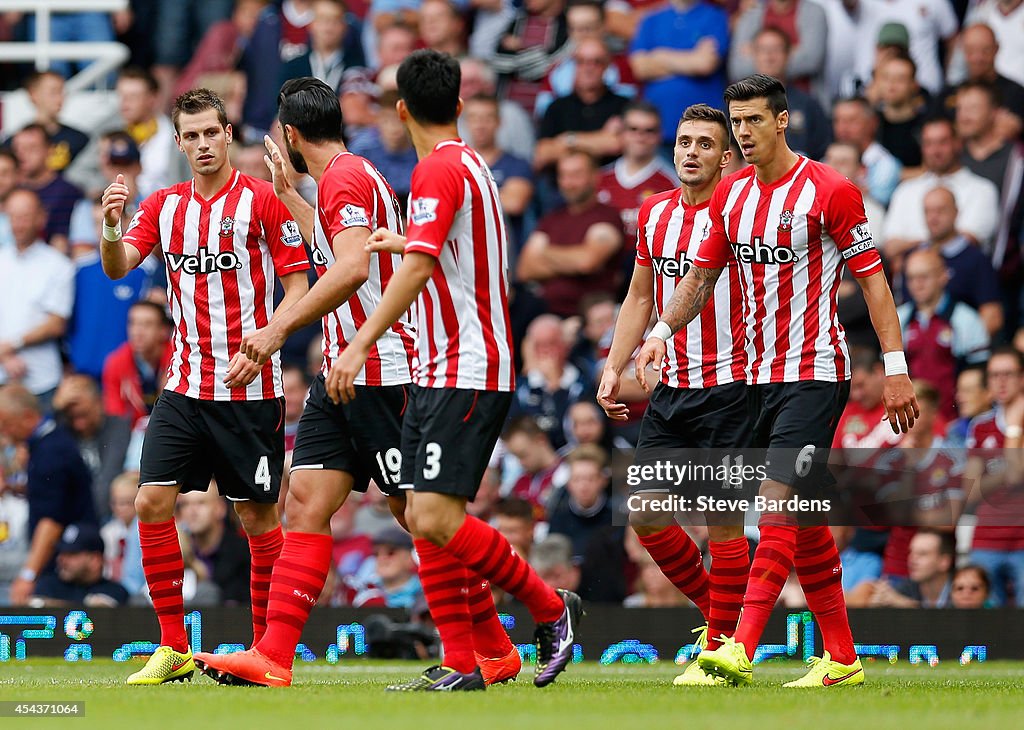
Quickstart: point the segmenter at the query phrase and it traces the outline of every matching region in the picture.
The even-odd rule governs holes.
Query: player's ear
[[[461,116],[464,106],[463,98],[459,97],[456,110],[456,118],[459,118]]]
[[[227,144],[231,144],[233,140],[233,127],[229,122],[225,127],[225,136]]]
[[[727,168],[731,161],[732,157],[732,152],[731,148],[727,148],[723,153],[720,162],[720,169],[724,169]]]
[[[401,122],[406,123],[408,120],[408,110],[404,100],[400,98],[396,103],[395,108]]]
[[[777,127],[777,131],[783,131],[788,128],[789,118],[789,114],[788,110],[784,110],[776,117]]]
[[[175,133],[174,140],[176,144],[179,151],[183,153],[185,152],[181,144],[181,139],[179,134]]]

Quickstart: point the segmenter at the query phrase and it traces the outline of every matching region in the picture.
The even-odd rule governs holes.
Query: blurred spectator
[[[957,418],[949,424],[944,440],[945,445],[954,448],[963,448],[966,442],[970,420],[991,409],[992,402],[985,384],[985,369],[982,365],[964,368],[958,375],[955,394],[955,399],[957,410]]]
[[[131,220],[143,200],[138,187],[137,179],[141,172],[141,155],[134,140],[124,129],[104,133],[99,139],[97,147],[101,180],[94,183],[94,187],[105,186],[115,181],[118,174],[123,175],[133,197],[126,201],[123,216],[126,220]],[[102,212],[98,196],[80,200],[75,204],[70,221],[69,237],[71,246],[71,255],[75,258],[98,251],[102,226]]]
[[[47,166],[51,169],[58,172],[66,168],[70,163],[88,144],[90,138],[81,131],[60,122],[58,118],[65,102],[64,75],[54,70],[33,73],[24,81],[24,86],[35,109],[35,116],[33,123],[41,125],[47,133],[50,145]]]
[[[0,439],[0,526],[4,527],[0,531],[0,605],[9,605],[8,596],[12,582],[16,580],[29,552],[29,535],[27,531],[29,508],[25,493],[24,470],[27,453],[24,447],[15,447],[4,443],[5,439]]]
[[[500,122],[495,142],[499,148],[516,157],[526,160],[532,160],[535,142],[534,125],[530,115],[516,102],[506,99],[499,99],[499,112]],[[479,59],[468,57],[460,59],[461,76],[460,96],[465,100],[481,95],[495,96],[497,91],[497,80],[494,70]],[[466,118],[463,114],[458,121],[460,136],[475,147],[476,141],[469,132]]]
[[[466,33],[465,22],[456,5],[450,0],[422,0],[418,12],[418,30],[423,47],[451,55],[457,59],[466,55]]]
[[[239,62],[239,68],[245,76],[247,90],[243,111],[245,123],[245,138],[258,139],[268,132],[276,115],[277,101],[282,65],[308,51],[309,32],[308,27],[313,17],[312,0],[285,0],[279,5],[269,5],[258,17],[256,26]]]
[[[33,123],[18,131],[12,138],[12,149],[18,160],[21,184],[37,194],[46,212],[41,234],[56,249],[64,253],[68,252],[68,236],[72,211],[76,203],[82,196],[81,191],[65,179],[62,174],[49,168],[47,163],[50,147],[48,134],[43,126]]]
[[[190,89],[207,85],[203,82],[208,75],[234,73],[245,49],[251,39],[261,15],[267,7],[269,0],[237,0],[229,17],[207,26],[195,51],[174,84],[172,96],[176,98]]]
[[[999,107],[999,93],[993,85],[983,82],[969,82],[961,85],[957,93],[956,112],[956,123],[957,131],[964,143],[962,162],[971,171],[995,184],[1001,195],[1001,208],[1004,217],[1013,211],[1021,191],[1021,178],[1024,173],[1024,157],[1019,144],[1005,141],[997,126]]]
[[[99,530],[104,543],[105,576],[115,581],[120,581],[123,570],[127,543],[130,535],[138,529],[136,522],[137,517],[134,502],[138,490],[139,478],[137,472],[124,472],[111,481],[109,506],[110,518]]]
[[[777,26],[768,26],[757,32],[751,43],[753,66],[753,72],[770,75],[785,81],[789,114],[789,124],[786,130],[786,141],[792,149],[814,160],[820,160],[831,138],[831,126],[828,118],[815,98],[800,88],[798,84],[790,83],[788,64],[790,58],[791,44],[789,35]],[[814,5],[814,3],[802,2],[801,7]]]
[[[1010,346],[993,350],[986,369],[986,385],[994,405],[993,409],[973,419],[968,429],[967,448],[980,450],[970,455],[964,479],[976,485],[968,500],[968,506],[975,506],[976,521],[970,554],[971,562],[985,569],[992,580],[992,599],[995,606],[1012,605],[1011,594],[1019,607],[1024,604],[1022,597],[1024,582],[1024,528],[1007,525],[1007,514],[1020,515],[1024,502],[1019,483],[1006,484],[1005,457],[1001,453],[1008,440],[1017,441],[1015,449],[1019,449],[1019,430],[1024,409],[1024,355]]]
[[[360,509],[356,512],[354,520],[354,531],[359,534],[368,535],[375,535],[383,530],[394,526],[398,524],[391,511],[387,500],[385,496],[372,480],[360,503]]]
[[[518,555],[525,560],[529,561],[534,542],[535,519],[533,506],[526,500],[514,497],[510,497],[502,500],[497,504],[493,521],[494,526],[509,542]]]
[[[377,110],[377,101],[381,93],[380,88],[372,81],[372,74],[368,68],[353,67],[346,69],[343,75],[339,97],[344,125],[345,140],[350,145],[373,128]],[[262,149],[264,145],[258,145]]]
[[[860,151],[856,145],[845,142],[834,142],[827,147],[823,160],[826,164],[856,184],[861,191],[865,208],[866,215],[870,229],[877,235],[884,231],[884,226],[886,213],[885,208],[872,194],[867,184],[868,175],[866,167],[863,163]]]
[[[499,102],[494,96],[478,95],[466,100],[462,118],[469,134],[470,144],[484,159],[491,171],[498,188],[511,246],[509,266],[513,268],[515,264],[515,256],[524,242],[523,219],[534,193],[533,174],[528,160],[514,156],[499,146],[497,136],[501,123]]]
[[[862,162],[867,170],[866,185],[872,196],[883,205],[888,206],[894,191],[899,183],[902,167],[896,158],[874,139],[879,125],[877,113],[866,99],[859,97],[852,97],[837,102],[832,109],[834,137],[836,141],[854,145],[859,151]],[[876,235],[882,232],[876,230]]]
[[[56,550],[56,572],[41,576],[35,586],[33,606],[39,598],[42,605],[65,605],[69,604],[89,606],[114,607],[128,603],[129,595],[122,585],[104,577],[104,543],[96,526],[90,523],[70,524],[64,529]]]
[[[355,517],[360,508],[360,500],[351,498],[346,500],[330,520],[331,535],[333,543],[332,552],[332,569],[338,580],[336,588],[337,594],[331,598],[332,605],[349,605],[359,584],[356,578],[373,552],[371,536],[355,531]]]
[[[313,0],[313,18],[309,26],[309,50],[284,63],[281,72],[281,83],[294,78],[311,76],[319,79],[332,88],[336,93],[340,93],[343,75],[347,68],[365,66],[365,61],[358,44],[346,44],[345,40],[348,29],[345,6],[341,0]]]
[[[756,73],[756,50],[754,46],[758,33],[763,29],[774,29],[782,32],[792,51],[778,78],[785,78],[804,85],[813,80],[820,80],[824,72],[829,31],[825,12],[819,4],[810,0],[766,0],[766,2],[747,4],[733,25],[732,45],[729,57],[729,77],[734,81]]]
[[[609,351],[618,308],[618,299],[606,293],[598,292],[584,295],[579,304],[579,310],[581,321],[576,331],[576,337],[570,353],[570,360],[581,370],[588,381],[596,383],[600,378],[599,364],[603,362]],[[574,318],[569,321],[570,326],[579,320]],[[624,251],[631,254],[632,245]]]
[[[52,569],[54,551],[65,527],[73,523],[96,523],[89,472],[70,433],[48,416],[44,416],[37,400],[27,389],[19,385],[6,385],[0,389],[0,435],[15,446],[26,445],[28,450],[26,472],[29,552],[10,590],[11,605],[24,605],[33,593],[37,577]]]
[[[620,211],[626,244],[631,247],[635,243],[637,232],[637,219],[640,206],[649,195],[672,188],[677,184],[675,170],[658,153],[661,136],[661,121],[657,107],[645,101],[636,101],[628,104],[623,110],[620,134],[622,154],[612,165],[604,169],[599,177],[597,198],[600,203],[608,205]]]
[[[235,141],[229,148],[229,156],[232,166],[243,174],[272,183],[272,177],[265,163],[266,149],[262,141],[247,144]]]
[[[877,39],[876,20],[885,0],[822,0],[819,2],[825,13],[828,28],[823,87],[821,97],[822,103],[829,103],[837,99],[862,95],[871,74],[862,79],[858,73],[862,56],[871,52]]]
[[[916,173],[922,162],[920,141],[921,129],[927,114],[928,103],[915,78],[915,64],[910,58],[897,57],[884,60],[877,70],[878,94],[880,122],[877,138],[880,144],[891,152],[904,167],[908,176]]]
[[[380,31],[377,52],[378,56],[375,68],[379,70],[397,65],[416,48],[419,40],[413,26],[399,24],[387,26]]]
[[[174,88],[174,82],[180,70],[188,64],[208,29],[231,17],[233,0],[177,0],[173,2],[159,2],[154,43],[156,56],[153,73],[166,95]]]
[[[9,218],[6,209],[6,201],[11,192],[15,189],[19,178],[18,163],[17,159],[9,149],[0,147],[0,250],[15,246]]]
[[[923,204],[925,195],[932,189],[941,185],[949,188],[956,198],[958,210],[957,230],[988,251],[997,228],[999,215],[998,191],[993,184],[962,166],[961,159],[962,146],[951,121],[944,118],[933,118],[924,124],[922,130],[922,158],[924,174],[901,183],[893,194],[889,209],[899,211],[898,215],[888,215],[883,238],[885,255],[893,261],[928,237]]]
[[[850,349],[851,376],[849,401],[838,423],[833,443],[833,448],[862,450],[865,457],[871,452],[895,445],[900,437],[894,434],[885,416],[885,409],[882,401],[885,382],[884,366],[877,350],[858,346]],[[849,456],[844,454],[844,458],[849,462]]]
[[[975,309],[952,298],[946,290],[949,277],[943,257],[935,248],[922,248],[912,252],[906,259],[904,275],[912,301],[898,307],[910,377],[925,379],[941,392],[940,415],[946,422],[956,417],[953,396],[958,371],[967,365],[983,363],[988,359],[989,338],[983,322]]]
[[[532,505],[534,516],[540,520],[545,519],[545,509],[554,490],[563,486],[565,477],[562,467],[562,461],[552,447],[549,437],[532,416],[526,415],[514,418],[503,431],[502,438],[506,449],[518,462],[522,472],[507,492],[507,496]]]
[[[204,566],[206,575],[219,588],[222,600],[228,604],[248,604],[250,596],[250,555],[247,542],[227,520],[227,503],[219,494],[215,483],[211,482],[207,491],[193,491],[179,495],[177,505],[179,523],[187,535],[187,541],[197,561]]]
[[[999,300],[1000,292],[999,283],[989,258],[977,247],[956,231],[958,212],[956,199],[953,193],[945,187],[937,187],[927,193],[924,198],[925,220],[929,236],[922,246],[936,248],[942,256],[949,276],[946,289],[952,299],[964,303],[978,311],[989,334],[994,335],[1002,327],[1004,319],[1002,305]]]
[[[611,61],[607,48],[600,39],[587,39],[573,50],[576,71],[571,95],[556,98],[546,110],[539,126],[538,139],[533,160],[535,170],[545,170],[571,152],[583,151],[607,164],[621,152],[622,113],[629,100],[613,93],[605,83],[604,74]]]
[[[16,246],[0,249],[0,385],[18,380],[40,399],[43,412],[47,410],[62,373],[58,341],[64,334],[74,295],[74,267],[68,259],[37,237],[46,216],[38,195],[30,190],[16,190],[8,196],[6,206]]]
[[[662,125],[662,142],[668,147],[674,145],[676,126],[683,111],[691,104],[721,99],[725,88],[724,62],[729,52],[728,18],[721,8],[704,0],[671,0],[667,7],[652,11],[642,19],[630,46],[630,64],[637,80],[644,83],[644,97],[660,110]]]
[[[104,409],[109,415],[127,418],[133,426],[142,418],[149,415],[163,386],[172,351],[170,339],[172,324],[165,307],[150,301],[140,301],[133,304],[129,310],[127,320],[127,341],[107,358],[104,364],[102,379]]]
[[[960,36],[960,44],[963,51],[966,69],[966,81],[992,84],[998,92],[999,103],[996,124],[1001,139],[1009,141],[1019,137],[1024,128],[1024,86],[1008,78],[997,71],[995,61],[999,47],[996,36],[991,27],[980,23],[965,27]],[[950,115],[955,114],[958,86],[946,88],[940,100],[939,108]]]
[[[556,63],[570,53],[565,10],[565,0],[524,0],[522,7],[516,10],[516,14],[498,43],[495,55],[490,60],[490,65],[503,79],[502,96],[518,103],[529,113],[533,113],[537,95],[544,79]]]
[[[147,71],[130,67],[122,70],[117,81],[116,88],[122,125],[139,147],[141,169],[137,181],[139,197],[143,199],[157,190],[183,179],[175,136],[175,130],[169,118],[160,111],[158,85],[154,77]]]
[[[395,105],[398,100],[398,94],[394,91],[383,92],[380,98],[380,106],[376,120],[376,126],[353,143],[350,149],[353,153],[365,157],[373,163],[389,182],[399,200],[404,203],[410,191],[412,171],[418,160],[417,155],[407,132],[398,115]]]
[[[594,444],[609,452],[616,448],[629,448],[630,444],[613,433],[608,427],[608,422],[603,412],[595,403],[588,400],[581,400],[569,406],[566,419],[568,423],[567,443],[559,455],[566,454],[577,446],[584,444]]]
[[[667,608],[692,605],[684,594],[668,579],[654,560],[647,552],[643,550],[638,568],[638,574],[635,584],[636,591],[627,597],[622,605],[627,608]]]
[[[303,410],[311,381],[299,365],[282,365],[282,381],[285,401],[284,428],[285,448],[288,453],[294,448],[295,439],[298,429],[298,423]]]
[[[591,387],[577,368],[568,361],[568,347],[562,329],[561,321],[554,315],[546,314],[538,317],[530,324],[522,346],[524,362],[523,376],[517,380],[515,395],[510,415],[531,415],[556,449],[562,448],[566,441],[563,428],[568,407],[573,403],[588,397]]]
[[[481,59],[489,59],[494,56],[499,42],[516,15],[516,8],[521,4],[513,0],[470,0],[470,2],[458,4],[460,7],[469,6],[468,15],[472,20],[469,28],[468,51],[471,56]]]
[[[594,0],[568,0],[566,14],[569,39],[573,48],[578,48],[585,40],[597,40],[603,43],[611,50],[611,43],[605,32],[605,9],[601,2]],[[553,99],[570,95],[573,90],[577,69],[576,58],[569,56],[557,62],[545,79],[544,88],[538,95],[535,108],[535,116],[542,117]],[[637,89],[631,82],[632,72],[625,54],[613,53],[603,76],[605,84],[611,91],[621,96],[631,98],[636,95]]]
[[[557,163],[558,188],[566,205],[543,216],[523,248],[517,265],[517,278],[525,282],[540,282],[540,290],[550,312],[562,317],[576,315],[581,298],[587,293],[602,292],[613,295],[617,292],[621,268],[619,264],[623,242],[621,218],[615,209],[596,201],[597,165],[588,154],[576,151],[561,157]]]
[[[423,593],[417,573],[417,567],[412,555],[413,543],[410,534],[397,526],[383,530],[373,537],[374,569],[368,584],[351,600],[354,607],[371,606],[385,606],[391,608],[412,609],[418,601],[422,599]]]
[[[472,502],[467,503],[467,513],[485,522],[489,522],[493,519],[497,505],[501,500],[502,496],[501,471],[501,465],[498,447],[492,454],[493,465],[489,465],[485,470],[475,497]]]
[[[943,73],[940,59],[946,59],[949,49],[945,46],[955,38],[958,27],[957,17],[950,0],[883,0],[880,7],[872,13],[877,24],[876,38],[879,46],[898,45],[905,49],[916,65],[916,77],[920,85],[931,94],[937,94],[943,86]],[[870,71],[875,60],[869,53],[862,53],[859,58],[861,65],[861,78],[870,78]]]
[[[567,458],[569,477],[564,490],[554,496],[554,500],[548,519],[550,533],[566,535],[572,541],[573,554],[582,559],[592,539],[612,526],[613,511],[609,497],[610,479],[607,454],[599,447],[594,445],[583,445],[571,452]]]
[[[83,460],[90,471],[96,513],[101,523],[111,516],[109,495],[111,482],[122,470],[131,434],[131,425],[128,420],[118,416],[109,416],[104,413],[101,395],[94,381],[86,375],[67,375],[61,383],[53,400],[54,413],[71,432],[78,446]]]
[[[880,596],[876,594],[872,605],[903,607],[946,608],[951,604],[951,576],[955,558],[955,545],[952,533],[924,528],[919,530],[910,541],[908,560],[908,572],[910,580],[901,593],[900,599],[885,592]]]
[[[1013,80],[1018,84],[1024,85],[1024,50],[1019,33],[1024,19],[1024,0],[980,0],[968,13],[965,20],[965,26],[981,23],[990,27],[995,34],[998,42],[998,50],[995,56],[995,67],[1001,75]]]
[[[556,534],[550,534],[535,545],[530,555],[530,565],[544,582],[552,588],[568,590],[575,592],[579,590],[580,582],[580,570],[578,562],[574,559],[572,543],[566,535]]]
[[[991,585],[989,577],[984,569],[975,565],[966,565],[956,570],[952,579],[951,592],[951,607],[959,609],[978,609],[988,607],[988,602]]]

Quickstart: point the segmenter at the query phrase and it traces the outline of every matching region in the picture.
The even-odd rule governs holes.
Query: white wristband
[[[673,337],[673,333],[672,328],[666,322],[659,320],[654,326],[648,336],[648,338],[656,338],[665,341]]]
[[[1024,436],[1024,429],[1021,425],[1015,424],[1006,426],[1005,433],[1006,438],[1011,439],[1018,439]]]
[[[115,227],[108,226],[104,220],[102,234],[104,239],[111,242],[115,242],[121,240],[122,234],[120,223]]]
[[[904,352],[902,350],[883,353],[884,372],[886,376],[900,375],[904,375],[908,374],[908,368]]]
[[[30,582],[34,582],[37,577],[37,572],[32,569],[27,567],[23,567],[18,574],[18,578]]]

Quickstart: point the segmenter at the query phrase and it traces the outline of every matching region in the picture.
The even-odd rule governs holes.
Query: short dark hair
[[[1003,103],[1002,95],[997,86],[989,82],[978,80],[969,80],[964,82],[957,88],[956,93],[973,90],[980,91],[987,96],[992,107],[997,108],[1001,107]]]
[[[472,102],[485,103],[493,106],[496,112],[500,113],[500,101],[496,95],[481,92],[474,95],[465,101]]]
[[[631,112],[640,112],[654,116],[661,120],[660,110],[651,102],[642,99],[630,101],[622,110],[622,117]]]
[[[767,26],[760,29],[754,36],[754,40],[763,35],[768,34],[775,35],[783,41],[785,51],[788,55],[792,49],[792,42],[789,36],[779,28],[772,26]]]
[[[12,137],[16,137],[24,133],[29,132],[29,133],[36,132],[42,134],[48,145],[50,141],[49,134],[44,126],[37,122],[33,122],[18,130]]]
[[[566,12],[573,7],[588,7],[597,10],[603,22],[605,18],[606,14],[603,2],[596,0],[568,0],[565,7]]]
[[[954,137],[959,137],[954,120],[943,114],[939,113],[935,113],[925,118],[921,124],[921,128],[922,134],[925,127],[936,125],[947,125]]]
[[[507,497],[498,502],[494,509],[495,515],[500,516],[523,520],[532,523],[534,522],[534,509],[530,502],[521,498],[511,497]]]
[[[962,574],[970,572],[974,572],[984,587],[986,595],[991,592],[991,580],[986,570],[982,567],[976,564],[968,564],[957,569],[954,573],[953,579],[954,581]]]
[[[920,403],[926,403],[933,408],[938,408],[940,401],[940,395],[938,390],[933,384],[926,380],[916,379],[913,384],[916,397]]]
[[[25,89],[30,91],[42,81],[45,77],[50,76],[60,79],[63,83],[65,77],[53,70],[44,70],[42,71],[36,71],[30,74],[25,80],[23,85]]]
[[[214,92],[206,88],[199,88],[187,91],[179,96],[175,100],[172,112],[172,122],[176,132],[180,133],[179,120],[182,114],[197,114],[212,109],[217,112],[218,121],[223,128],[229,125],[223,100]]]
[[[877,117],[877,111],[870,102],[864,96],[850,96],[838,99],[833,106],[833,112],[835,107],[841,104],[852,104],[858,106],[863,113],[873,118]]]
[[[777,117],[781,113],[788,110],[788,102],[784,84],[774,77],[763,74],[755,74],[734,83],[727,87],[724,96],[727,110],[731,102],[749,101],[755,99],[764,98],[773,115]]]
[[[397,84],[399,93],[409,113],[417,122],[436,125],[449,124],[455,121],[458,115],[459,92],[461,81],[461,71],[458,61],[451,56],[431,49],[422,49],[413,52],[402,62],[397,71]]]
[[[917,63],[908,55],[901,54],[885,59],[884,63],[890,63],[894,61],[905,63],[910,65],[911,73],[912,78],[916,79],[917,71]]]
[[[143,81],[150,93],[155,94],[159,92],[159,84],[151,72],[144,68],[139,66],[127,66],[118,73],[118,80],[127,79],[134,79]]]
[[[677,126],[677,132],[679,127],[683,122],[694,121],[706,121],[720,126],[723,132],[724,150],[729,149],[729,143],[731,134],[727,117],[723,111],[706,104],[701,103],[689,106],[684,111]]]
[[[0,147],[0,158],[4,158],[10,160],[14,164],[15,168],[19,168],[19,163],[16,156],[9,146]]]
[[[936,535],[939,539],[939,553],[946,556],[955,557],[956,550],[955,545],[955,537],[953,533],[939,530],[934,528],[923,527],[918,529],[917,535]]]
[[[998,356],[1009,356],[1015,358],[1022,371],[1024,371],[1024,353],[1017,349],[1012,345],[1003,345],[992,349],[989,357],[989,361]]]
[[[313,77],[302,77],[288,80],[282,87],[278,97],[278,115],[281,126],[290,125],[300,132],[307,141],[314,144],[329,142],[337,142],[343,140],[343,119],[339,99],[331,87],[322,81]]]
[[[129,308],[129,313],[135,309],[147,309],[155,313],[159,317],[161,325],[168,327],[173,327],[173,322],[167,310],[167,307],[151,300],[144,299],[134,302]]]
[[[527,415],[523,415],[512,419],[505,427],[501,436],[502,440],[507,441],[515,435],[520,433],[532,439],[546,434],[537,423],[533,416]]]

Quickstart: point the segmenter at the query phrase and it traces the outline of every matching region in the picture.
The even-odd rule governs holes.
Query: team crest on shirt
[[[780,232],[788,232],[792,231],[792,226],[794,218],[794,214],[791,210],[787,209],[780,214],[779,223],[777,229]]]
[[[339,216],[341,224],[345,227],[370,227],[370,223],[365,209],[361,207],[350,204],[346,204],[340,211]]]
[[[297,223],[293,220],[287,220],[281,226],[281,242],[285,245],[291,247],[298,247],[302,245],[303,241],[302,236]]]
[[[410,219],[415,225],[420,225],[437,220],[437,216],[436,211],[439,203],[439,199],[422,197],[412,200],[411,213]]]
[[[234,220],[229,216],[221,219],[220,225],[219,236],[223,238],[234,236]]]

